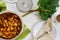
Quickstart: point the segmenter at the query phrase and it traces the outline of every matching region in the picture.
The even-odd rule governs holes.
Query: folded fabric
[[[4,0],[0,0],[0,12],[7,10],[6,9],[6,4]]]
[[[24,29],[20,36],[14,40],[23,40],[25,37],[26,39],[26,37],[30,32],[29,28],[24,24]]]

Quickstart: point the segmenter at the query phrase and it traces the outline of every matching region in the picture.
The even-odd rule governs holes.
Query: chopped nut
[[[6,36],[4,35],[2,36],[6,38]]]
[[[4,28],[6,26],[4,23]]]
[[[0,33],[0,37],[2,35],[1,31]]]
[[[13,26],[12,28],[11,26],[11,30],[14,30]]]
[[[12,18],[9,19],[13,20],[13,16]]]
[[[1,31],[3,31],[3,28],[1,28]]]
[[[4,20],[5,24],[7,21],[8,20]]]
[[[20,23],[17,24],[20,25]]]
[[[17,23],[14,23],[14,26],[17,26]]]
[[[19,30],[20,30],[19,26],[18,29]]]
[[[7,28],[7,31],[11,30],[9,29],[11,28]]]

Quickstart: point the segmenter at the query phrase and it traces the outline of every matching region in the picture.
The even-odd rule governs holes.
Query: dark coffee
[[[60,22],[60,16],[59,14],[56,18],[57,21]]]

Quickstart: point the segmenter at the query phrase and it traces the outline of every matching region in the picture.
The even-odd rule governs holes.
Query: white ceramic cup
[[[52,22],[56,24],[56,25],[60,25],[60,21],[59,23],[56,18],[59,14],[60,16],[60,9],[56,11],[52,16]]]
[[[60,22],[56,19],[58,18],[56,17],[60,15],[59,13],[55,18],[57,24],[60,24]]]
[[[16,4],[17,9],[21,12],[27,12],[31,10],[33,5],[33,4],[32,0],[19,0],[15,1],[11,0],[7,0],[9,1],[5,1],[12,4]]]

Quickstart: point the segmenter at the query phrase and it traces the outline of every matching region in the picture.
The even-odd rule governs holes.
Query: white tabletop
[[[39,12],[35,12],[31,14],[30,13],[27,17],[26,15],[23,19],[23,21],[28,27],[29,29],[30,27],[30,31],[31,29],[35,23],[40,22],[41,21],[39,17],[35,15]],[[21,17],[24,13],[19,12],[19,11],[16,6],[16,4],[5,3],[7,4],[7,10],[10,11],[16,12],[20,13]],[[56,30],[56,35],[55,40],[60,40],[60,27],[58,26],[54,26]],[[33,8],[31,9],[36,9],[38,7],[37,4],[37,0],[32,0],[33,2]],[[25,40],[31,40],[31,33],[24,39]]]

